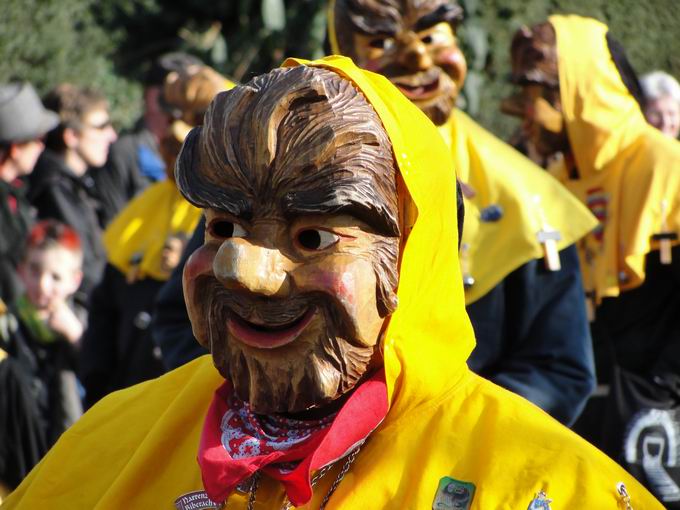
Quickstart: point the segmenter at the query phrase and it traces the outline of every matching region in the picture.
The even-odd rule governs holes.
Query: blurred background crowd
[[[325,0],[262,0],[171,2],[167,0],[4,0],[0,28],[0,358],[14,359],[15,365],[0,362],[0,408],[14,411],[0,417],[0,482],[5,491],[14,488],[67,427],[105,394],[160,375],[201,352],[174,339],[187,333],[178,278],[170,279],[188,244],[200,242],[200,211],[186,202],[174,187],[173,165],[185,136],[201,119],[213,95],[279,65],[286,55],[315,58],[327,53]],[[680,48],[676,42],[680,13],[674,0],[637,1],[577,0],[464,0],[465,21],[457,34],[468,62],[468,75],[458,105],[503,140],[516,140],[518,121],[498,113],[501,99],[509,94],[510,42],[518,27],[544,20],[549,13],[568,12],[602,19],[625,46],[631,62],[640,73],[647,121],[670,137],[677,138],[680,131],[680,86],[674,76],[680,76]]]

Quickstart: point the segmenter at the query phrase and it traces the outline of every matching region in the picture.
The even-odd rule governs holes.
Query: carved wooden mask
[[[380,364],[379,341],[385,319],[395,309],[399,242],[396,166],[388,137],[375,111],[350,82],[327,70],[303,66],[275,70],[216,97],[206,116],[205,124],[189,133],[176,169],[179,188],[188,200],[206,210],[206,243],[189,259],[184,272],[185,299],[196,338],[210,350],[219,372],[233,384],[236,394],[258,413],[298,412],[326,405],[351,390],[365,373]]]
[[[518,30],[513,39],[511,46],[512,80],[520,90],[502,102],[501,109],[504,113],[523,118],[522,131],[532,157],[539,164],[544,165],[549,158],[559,152],[565,153],[570,149],[565,127],[561,104],[559,84],[556,36],[555,31],[549,21],[531,27],[523,27]]]
[[[449,0],[336,0],[334,15],[335,30],[340,51],[354,60],[359,66],[385,75],[437,125],[445,123],[449,118],[467,71],[466,61],[457,44],[454,32],[456,24],[462,19],[462,8]]]

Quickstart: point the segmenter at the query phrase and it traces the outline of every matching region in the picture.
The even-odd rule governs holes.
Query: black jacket
[[[104,225],[108,224],[124,207],[132,198],[146,187],[150,181],[143,171],[143,166],[148,159],[152,160],[155,158],[161,162],[154,136],[139,124],[136,131],[122,136],[112,145],[106,166],[101,169],[96,169],[91,172],[97,191],[102,203]]]
[[[542,260],[532,260],[511,273],[499,284],[479,300],[467,307],[477,340],[477,345],[469,360],[470,369],[533,402],[563,423],[570,425],[578,417],[595,386],[595,374],[592,346],[576,247],[572,245],[560,252],[562,270],[553,272],[546,270]]]
[[[32,221],[31,207],[24,195],[23,187],[0,180],[0,298],[6,303],[11,303],[18,297],[20,286],[16,273],[16,268],[23,255],[25,243]]]
[[[65,164],[62,158],[50,150],[45,149],[28,181],[29,185],[28,199],[37,210],[39,219],[54,218],[72,227],[80,237],[83,250],[83,281],[77,298],[80,303],[86,304],[90,293],[101,278],[106,259],[101,237],[101,209],[92,178],[87,174],[82,177],[76,176]]]
[[[204,243],[205,221],[203,217],[186,247],[182,258],[169,279],[160,290],[157,296],[153,317],[152,328],[152,337],[155,344],[160,348],[164,364],[167,370],[172,370],[206,353],[206,349],[202,347],[194,337],[185,304],[182,285],[182,275],[185,264],[189,256]]]
[[[148,330],[155,297],[163,282],[149,278],[143,279],[130,284],[126,280],[125,275],[112,265],[107,264],[103,279],[94,290],[90,304],[88,327],[83,337],[80,353],[79,368],[80,378],[86,390],[86,406],[89,407],[109,393],[161,375],[164,371],[159,351],[153,343]]]
[[[75,354],[72,345],[63,337],[50,342],[41,342],[32,336],[30,329],[18,319],[18,315],[10,308],[9,312],[0,314],[0,352],[4,351],[6,357],[0,361],[0,444],[0,481],[14,489],[60,436],[82,413],[82,409],[75,379]]]

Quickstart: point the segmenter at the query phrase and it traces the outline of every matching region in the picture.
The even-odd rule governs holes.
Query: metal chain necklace
[[[328,502],[342,480],[346,475],[357,456],[362,446],[361,444],[349,453],[344,463],[337,476],[331,485],[327,493],[324,497],[318,510],[324,510]],[[247,506],[247,510],[254,510],[256,495],[260,480],[260,473],[256,472],[253,476],[249,491],[249,496]],[[329,471],[334,467],[335,463],[331,463],[320,470],[313,476],[311,483],[312,488],[316,485],[319,480]],[[291,510],[292,504],[286,496],[280,510]],[[226,500],[225,502],[221,508],[225,508],[226,504]]]

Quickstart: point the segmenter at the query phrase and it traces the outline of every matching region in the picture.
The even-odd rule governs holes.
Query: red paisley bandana
[[[336,414],[321,420],[296,420],[275,415],[269,416],[258,415],[252,412],[248,403],[237,399],[228,381],[216,390],[205,420],[198,453],[198,460],[205,490],[212,501],[224,502],[237,485],[259,470],[283,484],[289,499],[296,506],[302,506],[312,498],[311,473],[345,456],[365,439],[383,420],[388,411],[387,395],[384,371],[380,370],[359,386]]]

